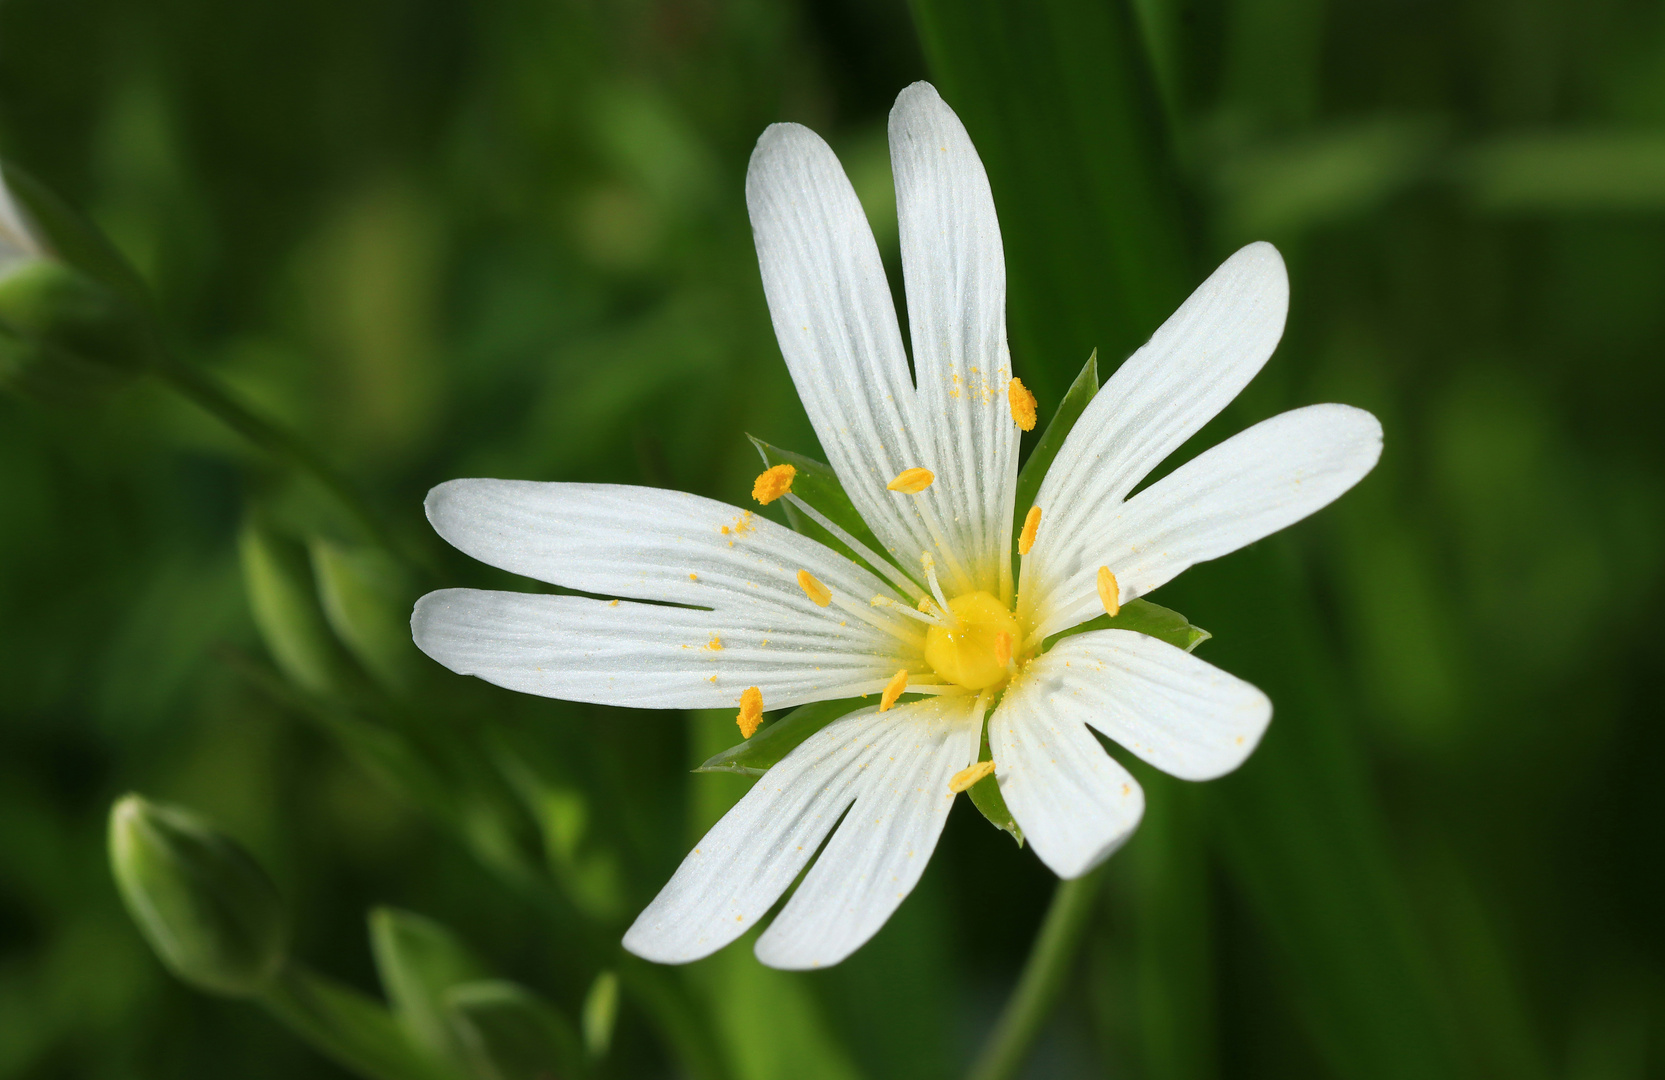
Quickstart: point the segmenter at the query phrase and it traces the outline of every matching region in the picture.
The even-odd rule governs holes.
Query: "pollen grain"
[[[762,693],[759,687],[753,685],[742,692],[736,722],[744,738],[750,739],[761,724],[763,705]]]
[[[905,668],[898,671],[883,690],[878,711],[882,712],[887,711],[894,706],[901,695],[905,692],[909,678],[909,671]]]
[[[808,597],[819,607],[826,607],[830,604],[832,597],[830,589],[817,579],[806,569],[800,569],[797,575],[797,582]]]
[[[1026,515],[1018,543],[1018,551],[1021,556],[1026,556],[1030,551],[1035,543],[1042,516],[1042,509],[1037,506],[1032,506]]]
[[[917,494],[928,488],[934,481],[934,473],[921,467],[911,467],[904,470],[894,479],[887,484],[888,490],[909,494]]]
[[[1033,394],[1027,389],[1019,378],[1014,377],[1010,381],[1007,394],[1010,410],[1014,421],[1021,430],[1028,432],[1035,428],[1037,420],[1037,402]]]
[[[996,764],[993,760],[978,761],[970,766],[957,772],[949,781],[949,792],[956,794],[965,791],[983,779],[994,773],[996,769]]]
[[[768,505],[782,496],[790,493],[796,473],[794,465],[782,463],[771,467],[756,477],[752,491],[752,497],[761,504]]]
[[[1117,615],[1120,609],[1119,596],[1119,586],[1116,576],[1107,566],[1102,566],[1097,570],[1096,585],[1098,594],[1105,611],[1109,616],[1113,617]]]

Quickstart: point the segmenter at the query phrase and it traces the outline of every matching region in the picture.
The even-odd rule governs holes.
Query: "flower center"
[[[925,659],[942,678],[972,690],[981,690],[1003,681],[1008,675],[1014,644],[1021,640],[1017,620],[993,594],[980,590],[963,594],[949,601],[948,606],[956,621],[955,626],[932,626],[927,632],[924,650]]]

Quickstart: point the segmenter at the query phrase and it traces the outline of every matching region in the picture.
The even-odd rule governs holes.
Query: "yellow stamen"
[[[881,701],[879,708],[880,712],[888,711],[896,702],[906,689],[910,672],[906,669],[900,669],[890,681],[882,692]]]
[[[1119,598],[1119,586],[1115,575],[1109,570],[1108,566],[1101,566],[1097,572],[1097,591],[1102,604],[1107,614],[1113,617],[1117,615],[1120,607]]]
[[[797,582],[809,598],[818,606],[825,607],[830,604],[832,596],[831,591],[811,574],[807,569],[801,569],[797,575]]]
[[[934,480],[934,474],[929,470],[919,467],[911,467],[903,471],[887,485],[888,490],[911,494],[918,494],[930,486]]]
[[[1018,551],[1021,556],[1026,556],[1032,548],[1035,542],[1042,515],[1041,507],[1032,506],[1026,516],[1018,542]]]
[[[741,694],[736,722],[744,738],[749,739],[756,731],[761,724],[763,705],[762,693],[759,687],[753,686],[748,688]]]
[[[1025,387],[1020,379],[1013,377],[1008,385],[1008,401],[1012,417],[1019,428],[1026,432],[1033,430],[1037,421],[1037,403],[1033,394]]]
[[[752,497],[761,504],[767,505],[790,492],[796,472],[794,465],[782,463],[771,467],[756,478],[752,492]]]
[[[996,662],[1003,666],[1010,664],[1012,657],[1012,646],[1013,642],[1012,635],[1006,632],[1000,632],[995,635],[994,650]]]
[[[996,771],[996,763],[990,759],[976,763],[956,773],[949,781],[949,789],[951,793],[957,794],[966,790]]]

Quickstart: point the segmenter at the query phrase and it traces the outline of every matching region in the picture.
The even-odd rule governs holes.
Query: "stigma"
[[[1017,620],[995,596],[986,591],[978,590],[955,597],[946,604],[954,620],[951,624],[932,626],[927,630],[924,651],[925,659],[942,678],[971,690],[981,690],[1003,682],[1011,672],[1012,642],[1022,639]]]

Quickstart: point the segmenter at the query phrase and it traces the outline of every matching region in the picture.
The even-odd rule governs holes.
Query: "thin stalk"
[[[1081,936],[1088,925],[1105,871],[1104,865],[1077,879],[1060,881],[1014,992],[968,1076],[968,1080],[1009,1080],[1016,1076],[1050,1013],[1077,958]]]
[[[261,416],[233,397],[214,379],[196,367],[170,357],[152,369],[163,382],[213,415],[259,448],[307,473],[334,496],[374,541],[397,557],[411,562],[411,556],[397,544],[381,519],[370,507],[356,487],[323,456],[292,432]]]

